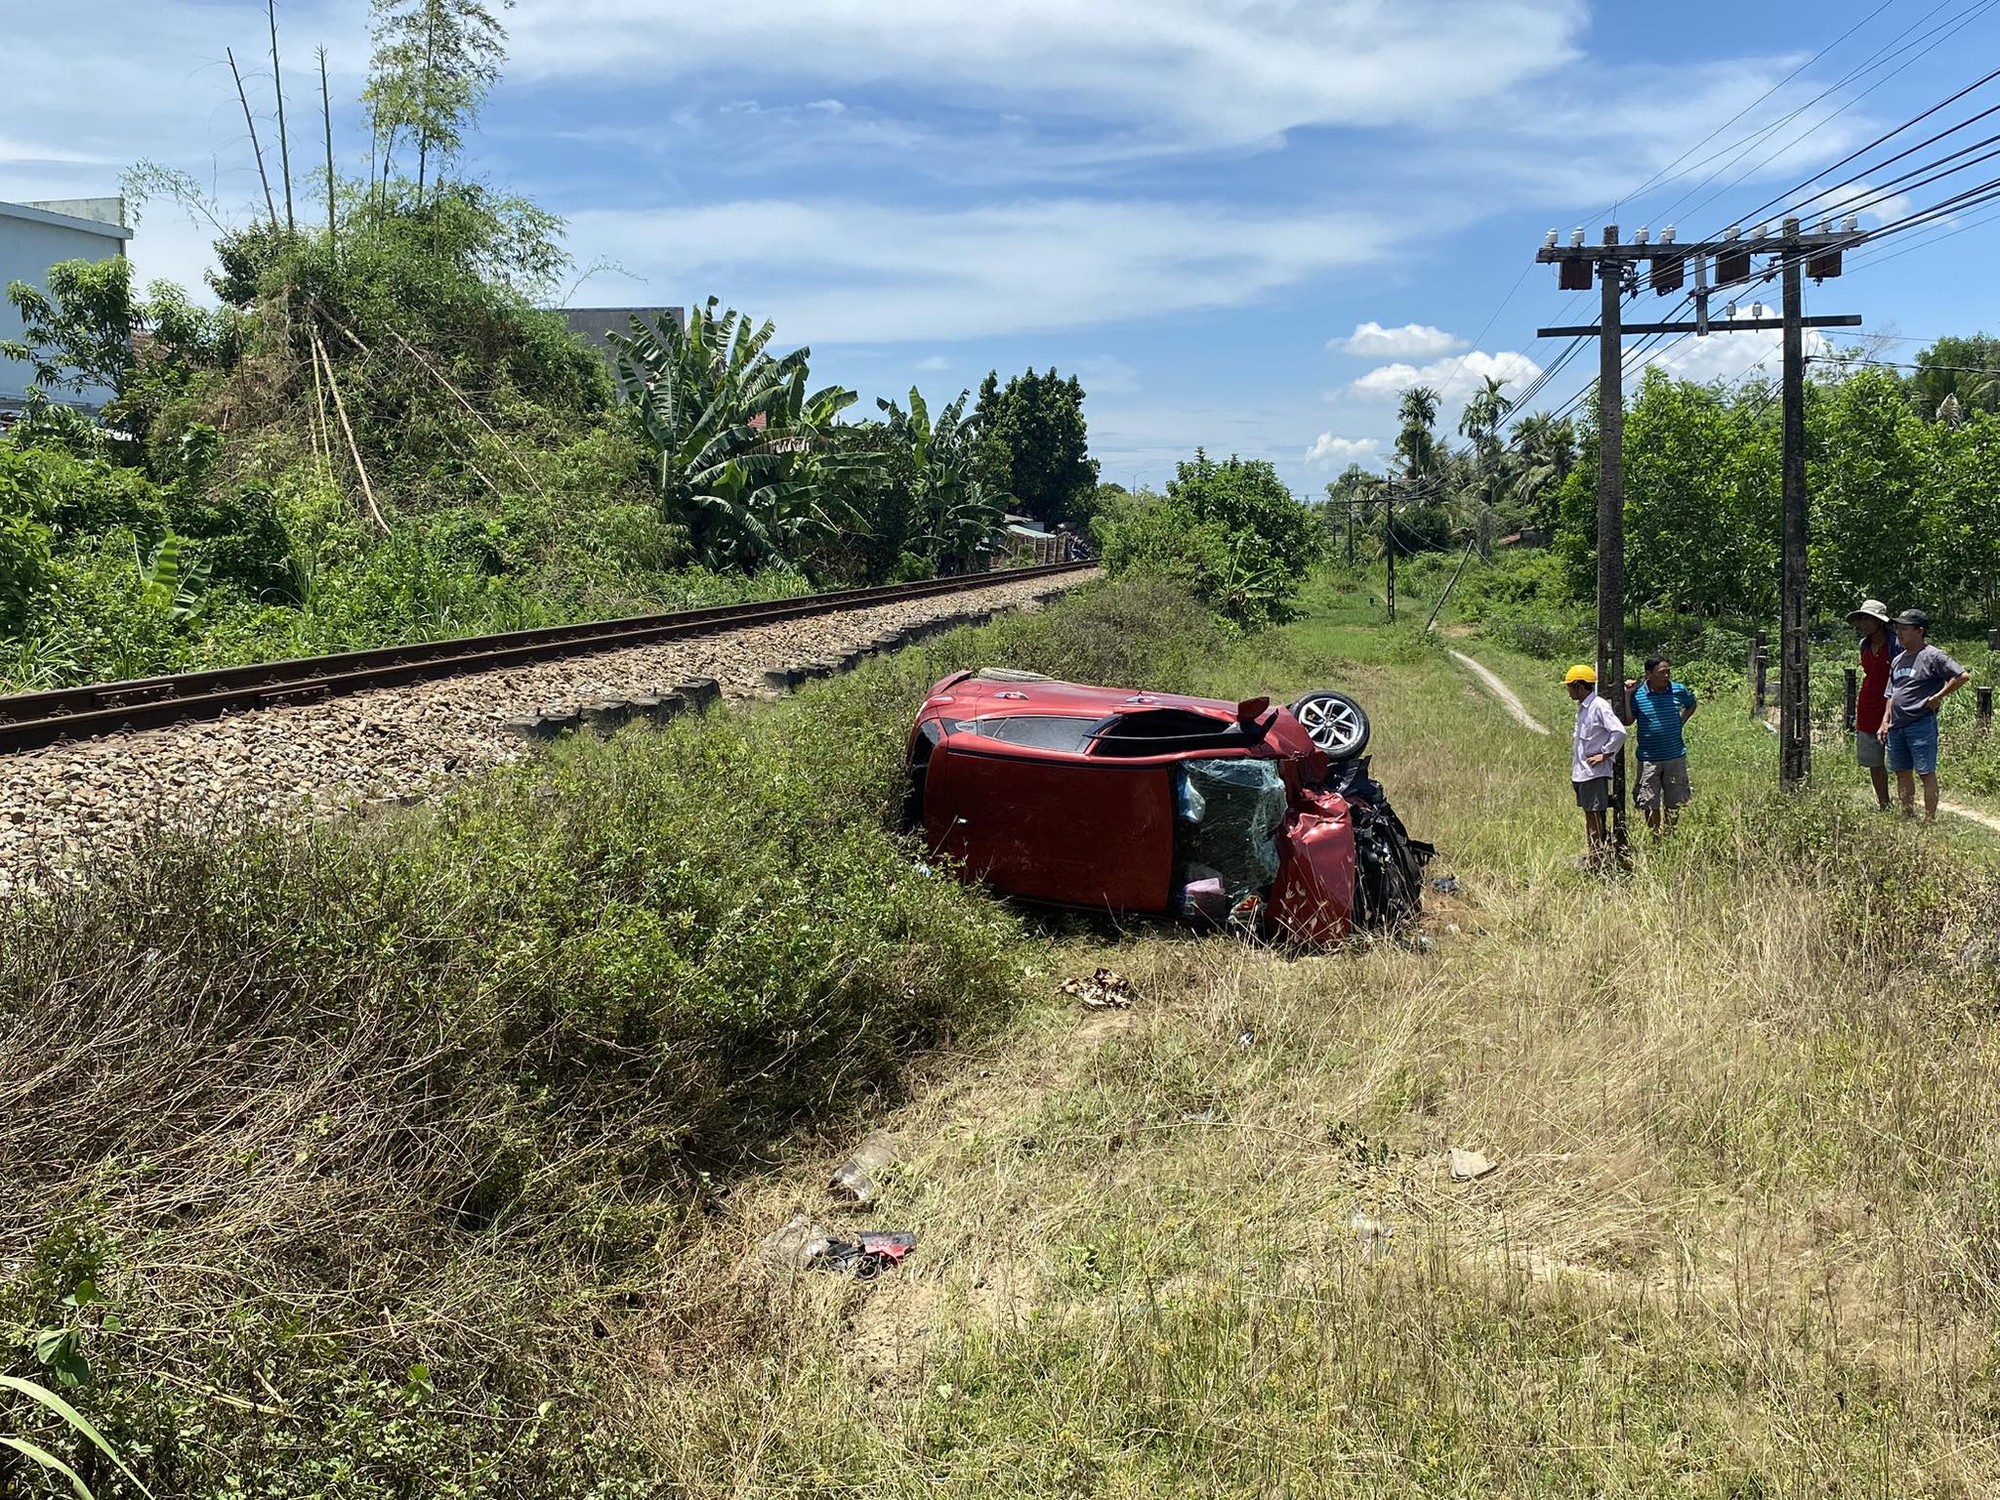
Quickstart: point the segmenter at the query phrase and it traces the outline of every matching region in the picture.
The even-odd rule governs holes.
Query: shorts
[[[1691,785],[1685,756],[1663,761],[1640,760],[1635,802],[1641,809],[1650,809],[1658,804],[1663,796],[1667,808],[1681,807],[1691,800]]]
[[[1933,713],[1919,719],[1890,727],[1886,743],[1886,761],[1889,769],[1901,773],[1934,774],[1937,766],[1938,746],[1938,721]]]
[[[1857,765],[1864,769],[1882,768],[1885,764],[1885,753],[1883,745],[1876,732],[1856,730],[1854,738]]]
[[[1604,812],[1608,809],[1611,784],[1611,777],[1601,777],[1573,782],[1577,806],[1585,812]]]

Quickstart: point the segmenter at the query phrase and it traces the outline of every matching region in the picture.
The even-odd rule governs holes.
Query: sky
[[[504,14],[511,55],[462,170],[562,214],[577,271],[555,299],[574,305],[690,304],[710,296],[776,323],[778,347],[811,346],[814,379],[856,388],[864,410],[917,384],[933,403],[1031,365],[1077,374],[1105,480],[1160,486],[1197,447],[1267,460],[1306,499],[1353,461],[1379,468],[1393,441],[1397,395],[1416,381],[1441,388],[1447,425],[1487,375],[1518,392],[1565,349],[1537,326],[1594,320],[1595,294],[1563,294],[1533,256],[1547,230],[1676,225],[1682,240],[1713,234],[1973,81],[2000,55],[2000,0],[1769,0],[1755,7],[1691,0],[1666,8],[1618,0],[765,0],[754,7],[667,0],[522,0]],[[0,200],[107,195],[138,159],[194,173],[236,223],[261,212],[261,191],[224,49],[241,61],[267,152],[276,152],[263,0],[0,0],[10,42],[9,86],[0,95]],[[1999,327],[1989,266],[2000,227],[1973,215],[1856,255],[1850,275],[1807,290],[1807,312],[1859,312],[1879,358],[1909,360],[1930,337]],[[366,162],[359,96],[368,53],[366,0],[279,0],[291,130],[319,149],[314,46],[326,46],[342,167]],[[199,286],[214,232],[157,201],[144,206],[131,250],[138,274]],[[1776,335],[1743,332],[1681,342],[1660,357],[1676,374],[1736,380],[1775,360]],[[1539,405],[1561,407],[1595,374],[1589,349],[1550,382]],[[1980,93],[1942,123],[1993,102]]]

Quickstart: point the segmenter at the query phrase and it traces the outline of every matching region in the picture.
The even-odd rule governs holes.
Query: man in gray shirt
[[[1970,682],[1970,673],[1941,650],[1928,643],[1929,616],[1920,609],[1906,609],[1893,621],[1901,649],[1892,661],[1885,693],[1888,709],[1878,734],[1885,749],[1888,769],[1895,773],[1904,817],[1914,817],[1914,777],[1923,780],[1926,821],[1934,821],[1938,803],[1937,765],[1938,743],[1937,709],[1944,699]]]

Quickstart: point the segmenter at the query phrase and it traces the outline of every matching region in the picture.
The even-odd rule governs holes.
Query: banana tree
[[[630,335],[612,335],[620,380],[630,399],[638,431],[654,451],[653,478],[665,519],[686,529],[697,558],[711,568],[745,570],[798,559],[806,547],[839,531],[811,460],[855,395],[834,385],[807,393],[809,350],[802,348],[774,358],[767,350],[775,329],[770,320],[756,326],[732,309],[719,311],[713,297],[681,328],[668,316],[651,323],[635,316]]]
[[[910,407],[907,413],[888,400],[878,400],[890,438],[908,453],[913,475],[913,511],[918,531],[910,549],[938,570],[970,564],[1005,518],[1001,498],[989,495],[972,471],[973,422],[964,415],[970,392],[965,392],[941,409],[934,420],[919,389],[913,386],[909,393]]]

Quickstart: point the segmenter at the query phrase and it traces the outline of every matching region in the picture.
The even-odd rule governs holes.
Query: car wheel
[[[1349,696],[1334,690],[1320,690],[1306,694],[1291,705],[1291,711],[1305,729],[1313,744],[1335,762],[1360,756],[1366,748],[1370,735],[1370,724],[1364,709]]]

